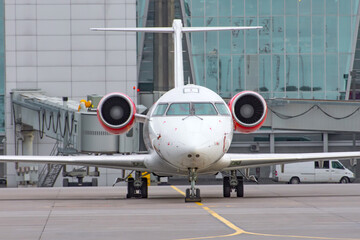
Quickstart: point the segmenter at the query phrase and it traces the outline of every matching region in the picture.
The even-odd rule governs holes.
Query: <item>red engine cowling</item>
[[[229,103],[229,107],[233,117],[234,125],[235,130],[239,132],[246,133],[250,133],[255,131],[261,127],[265,120],[267,115],[267,105],[263,97],[259,94],[255,92],[249,91],[243,91],[234,96]]]
[[[98,105],[97,112],[97,116],[101,125],[102,125],[105,130],[113,134],[121,134],[126,132],[130,130],[134,124],[135,120],[136,107],[132,100],[126,95],[121,93],[110,93],[102,98]]]

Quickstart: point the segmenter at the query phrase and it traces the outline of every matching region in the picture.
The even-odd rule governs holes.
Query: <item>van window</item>
[[[335,161],[333,161],[332,164],[332,168],[337,169],[344,169],[344,168],[339,162]]]
[[[329,169],[329,161],[324,161],[324,165],[323,168],[325,169]],[[317,169],[321,168],[320,167],[319,161],[315,161],[314,165],[315,163],[315,168]]]
[[[324,161],[324,167],[325,169],[329,169],[329,161]]]

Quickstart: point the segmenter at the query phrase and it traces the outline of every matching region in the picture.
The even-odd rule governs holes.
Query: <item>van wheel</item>
[[[289,182],[289,184],[299,184],[300,183],[300,179],[297,177],[292,177]]]
[[[340,183],[345,184],[350,182],[348,178],[346,177],[342,177],[340,181]]]

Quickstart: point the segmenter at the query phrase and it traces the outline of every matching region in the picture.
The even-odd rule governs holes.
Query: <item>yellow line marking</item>
[[[192,238],[186,238],[186,239],[187,240],[204,239],[216,238],[227,237],[238,235],[245,233],[246,232],[235,225],[218,214],[209,208],[207,207],[202,207],[203,205],[203,204],[199,202],[194,202],[199,206],[200,206],[209,213],[215,218],[222,222],[223,223],[227,226],[235,231],[234,233],[226,235],[211,236]],[[185,196],[185,193],[176,187],[175,186],[171,186],[172,188],[184,196]],[[184,239],[182,239],[182,240],[186,240]]]
[[[310,239],[314,239],[331,240],[360,240],[360,239],[350,238],[339,238],[323,237],[319,237],[305,236],[287,235],[268,234],[256,233],[250,232],[246,232],[245,230],[244,234],[260,236],[280,237],[295,238]]]
[[[244,234],[259,236],[278,237],[296,238],[311,239],[333,240],[360,240],[360,239],[350,238],[342,238],[320,237],[302,236],[290,235],[286,235],[268,234],[256,233],[252,232],[248,232],[238,227],[223,217],[218,214],[214,211],[207,207],[203,204],[199,202],[194,202],[199,206],[200,206],[215,218],[222,222],[223,223],[227,226],[235,231],[234,233],[225,235],[210,236],[202,237],[191,238],[179,239],[180,240],[189,240],[206,239],[219,238],[235,236],[237,235]],[[174,190],[178,192],[185,197],[185,193],[178,188],[174,186],[171,186]]]
[[[171,186],[171,187],[182,195],[185,196],[185,193],[178,188],[174,186]]]

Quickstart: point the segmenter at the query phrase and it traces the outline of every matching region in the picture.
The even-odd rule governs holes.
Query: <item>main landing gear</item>
[[[242,197],[244,196],[244,192],[243,177],[239,176],[236,175],[236,170],[232,170],[231,172],[231,176],[229,177],[224,177],[223,180],[223,196],[226,197],[230,197],[232,191],[234,190],[236,193],[237,197]]]
[[[127,198],[148,198],[148,191],[147,178],[143,178],[141,177],[141,173],[140,171],[136,171],[135,174],[135,179],[133,178],[128,178],[128,189]]]
[[[197,170],[198,169],[192,168],[190,169],[189,170],[189,182],[191,183],[191,187],[187,189],[186,188],[186,193],[185,202],[201,202],[200,191],[200,189],[194,187],[197,180]]]

